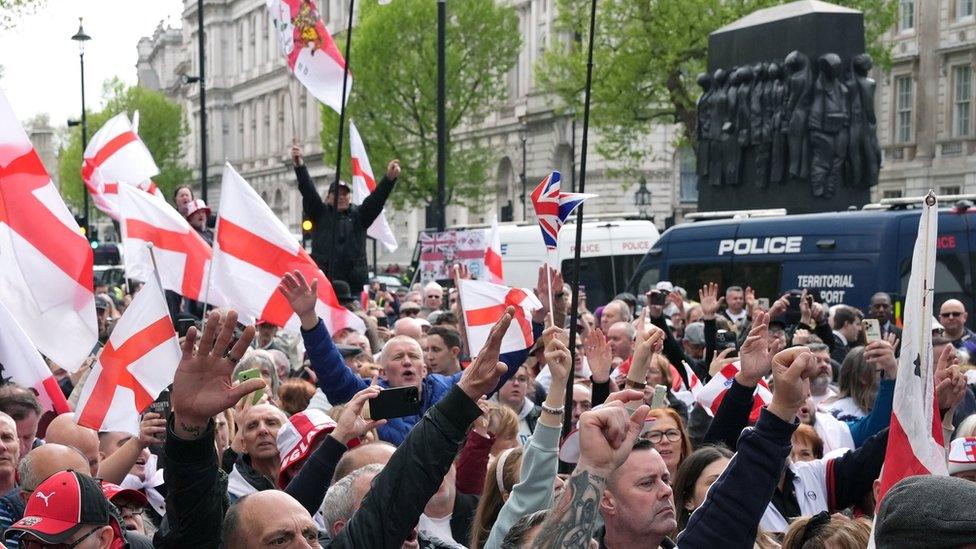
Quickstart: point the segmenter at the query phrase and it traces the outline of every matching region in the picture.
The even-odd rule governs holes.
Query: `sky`
[[[168,21],[173,28],[181,25],[183,0],[46,0],[44,7],[30,15],[21,17],[12,29],[0,30],[0,64],[3,70],[0,86],[18,118],[24,123],[38,113],[48,113],[53,127],[64,126],[69,118],[79,118],[81,109],[79,53],[78,43],[70,39],[78,30],[78,17],[83,15],[85,32],[93,38],[85,44],[85,95],[89,111],[100,109],[102,83],[116,75],[128,84],[136,84],[137,43],[142,36],[151,36],[161,20]]]

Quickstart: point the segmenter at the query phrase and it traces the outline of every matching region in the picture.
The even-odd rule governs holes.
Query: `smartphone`
[[[662,306],[666,305],[666,295],[664,292],[657,290],[652,290],[649,294],[649,305]]]
[[[385,389],[374,398],[369,401],[369,415],[372,420],[389,419],[420,414],[422,405],[418,387],[413,386]]]
[[[651,407],[652,409],[663,408],[667,406],[667,388],[663,385],[659,384],[655,386],[655,392],[652,400]]]
[[[379,327],[388,328],[389,326],[388,318],[384,316],[382,317],[376,317],[377,321],[377,326]]]
[[[882,339],[879,319],[869,318],[862,320],[862,330],[864,330],[866,342],[870,343],[874,341],[879,341]]]
[[[257,367],[239,372],[237,376],[238,381],[243,382],[250,379],[257,379],[261,378],[261,372]],[[245,397],[245,399],[250,398],[250,404],[254,405],[258,403],[264,394],[265,389],[263,388],[252,393],[249,397]]]
[[[716,352],[720,352],[726,349],[736,349],[737,345],[737,337],[735,333],[727,330],[718,330],[716,334]],[[726,356],[735,356],[734,352]]]
[[[759,307],[767,311],[770,307],[770,302],[769,298],[757,298],[757,303]]]
[[[387,290],[387,284],[385,283],[380,283],[379,286],[379,290],[383,292],[386,292]]]
[[[796,313],[798,316],[800,312],[800,306],[801,296],[798,292],[797,294],[791,293],[788,297],[788,313]]]

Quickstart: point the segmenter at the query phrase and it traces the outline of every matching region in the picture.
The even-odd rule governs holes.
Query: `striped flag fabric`
[[[922,210],[913,254],[904,310],[904,323],[887,448],[884,468],[880,478],[879,503],[887,491],[900,480],[908,476],[931,474],[936,475],[947,475],[946,454],[935,393],[934,368],[931,327],[935,278],[936,240],[938,229],[938,207],[934,194],[930,191]]]
[[[480,278],[489,282],[497,284],[504,284],[504,278],[501,251],[501,244],[497,216],[492,218],[492,225],[488,232],[487,245],[485,252],[484,259],[485,268],[482,272]]]
[[[740,365],[738,361],[727,365],[714,375],[709,382],[699,389],[697,393],[692,389],[697,403],[701,405],[710,416],[714,416],[732,384],[735,376],[740,371]],[[750,422],[753,423],[758,420],[760,410],[772,402],[772,394],[765,380],[761,380],[755,390],[753,407],[750,413]]]
[[[583,201],[597,195],[586,193],[567,193],[561,191],[561,177],[560,172],[554,171],[541,180],[539,184],[532,192],[531,198],[540,226],[544,242],[548,250],[556,250],[558,241],[558,233],[570,215]]]
[[[95,205],[115,221],[119,221],[118,191],[121,184],[134,186],[148,193],[163,197],[151,178],[160,173],[149,150],[137,135],[135,127],[138,122],[138,111],[133,116],[134,123],[130,124],[127,115],[123,112],[110,119],[95,133],[85,150],[81,172],[84,183]]]
[[[43,357],[34,346],[20,325],[4,304],[0,300],[0,324],[3,328],[0,333],[0,376],[35,391],[44,410],[52,410],[59,414],[70,411],[70,407],[51,371],[45,363]]]
[[[375,191],[376,183],[362,139],[354,123],[350,120],[349,124],[352,180],[353,184],[352,195],[352,204],[361,205],[366,198]],[[395,236],[387,221],[384,209],[367,230],[367,235],[381,243],[390,253],[397,250],[398,244]]]

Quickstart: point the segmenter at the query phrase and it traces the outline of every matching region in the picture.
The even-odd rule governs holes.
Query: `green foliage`
[[[360,5],[360,20],[354,29],[350,67],[355,80],[346,113],[354,120],[367,148],[376,177],[381,178],[389,159],[400,158],[404,174],[390,200],[397,207],[423,206],[436,200],[437,185],[436,170],[437,137],[436,132],[436,39],[437,3],[429,0],[398,0],[387,5],[365,2]],[[448,19],[446,38],[446,118],[449,131],[477,122],[506,96],[505,75],[514,65],[521,45],[515,9],[496,0],[453,0],[447,3]],[[448,204],[464,205],[477,210],[484,196],[494,192],[485,184],[493,153],[481,144],[453,140],[448,143],[446,198]],[[321,138],[326,162],[334,162],[339,116],[328,107],[322,107],[323,129]],[[349,180],[348,136],[344,140],[342,178]],[[345,45],[337,40],[341,52]]]
[[[153,179],[165,195],[169,196],[176,186],[186,182],[190,176],[190,171],[183,163],[183,139],[188,131],[181,106],[167,99],[162,93],[137,86],[127,87],[116,78],[105,82],[103,88],[104,108],[98,112],[88,112],[87,119],[89,139],[109,119],[121,112],[126,112],[130,118],[137,109],[140,115],[138,134],[151,153],[161,172]],[[68,203],[78,206],[83,202],[83,185],[80,173],[82,163],[81,126],[70,128],[67,144],[59,151],[59,169],[62,195]]]
[[[648,154],[641,140],[653,123],[680,123],[683,127],[682,141],[692,141],[697,121],[695,103],[700,91],[695,82],[697,75],[706,68],[708,37],[711,32],[756,10],[783,3],[775,0],[613,0],[598,3],[591,97],[591,123],[602,138],[596,149],[602,156],[620,161],[626,167],[633,167]],[[590,2],[578,0],[557,0],[557,28],[573,37],[568,48],[553,48],[546,52],[536,69],[541,88],[554,91],[562,104],[560,108],[582,114],[589,21]],[[897,2],[893,0],[834,0],[838,4],[861,10],[865,13],[866,43],[875,63],[884,69],[890,66],[891,54],[879,39],[896,21]]]
[[[16,25],[17,20],[24,16],[29,15],[44,5],[47,0],[0,0],[0,29],[8,29]]]

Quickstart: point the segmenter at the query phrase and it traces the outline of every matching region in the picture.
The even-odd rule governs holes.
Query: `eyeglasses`
[[[141,505],[134,503],[127,503],[125,504],[116,504],[116,506],[119,510],[123,516],[135,515],[139,514],[143,511],[144,507]]]
[[[20,549],[70,549],[76,547],[97,532],[101,530],[102,526],[98,526],[72,543],[49,544],[35,538],[31,539],[26,539],[23,536],[20,540]]]
[[[940,313],[940,317],[947,318],[961,317],[964,313],[962,312],[953,311],[949,311],[949,312]]]
[[[681,431],[674,429],[664,431],[649,431],[642,437],[648,440],[653,444],[658,444],[665,438],[670,442],[674,443],[680,441],[682,437]]]
[[[410,310],[401,310],[400,313],[401,315],[410,316],[415,316],[419,314],[421,310],[417,309],[412,309]]]

